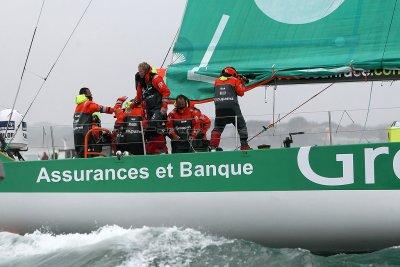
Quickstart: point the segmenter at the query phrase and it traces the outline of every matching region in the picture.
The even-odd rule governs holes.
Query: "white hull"
[[[0,193],[0,229],[22,233],[44,227],[55,232],[87,231],[96,229],[100,226],[115,224],[125,227],[158,226],[177,226],[188,227],[232,238],[239,238],[257,242],[272,247],[300,247],[319,252],[358,251],[370,251],[400,244],[400,193],[396,191],[291,191],[287,192],[235,192],[213,193],[8,193]]]

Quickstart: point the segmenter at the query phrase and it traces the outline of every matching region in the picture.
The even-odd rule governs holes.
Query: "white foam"
[[[110,238],[126,234],[131,229],[126,229],[116,226],[107,226],[101,228],[96,231],[86,234],[79,234],[79,233],[55,235],[51,233],[43,233],[38,230],[30,234],[26,234],[22,236],[5,232],[0,233],[0,259],[6,258],[19,257],[50,253],[62,249],[66,249],[80,247],[94,244]]]
[[[61,258],[65,255],[71,252],[80,253],[85,253],[89,251],[104,251],[103,248],[110,248],[110,250],[117,250],[123,254],[125,260],[120,265],[124,267],[131,266],[146,266],[157,260],[157,265],[163,266],[174,265],[187,265],[191,260],[200,255],[202,249],[210,245],[220,245],[231,241],[222,238],[205,235],[198,231],[190,229],[183,229],[175,227],[169,228],[153,228],[147,227],[131,229],[125,229],[118,226],[106,226],[87,234],[62,234],[56,235],[49,233],[43,233],[38,230],[30,234],[20,235],[4,232],[0,233],[0,265],[16,261],[18,263],[23,262],[24,258],[28,261],[35,256],[56,255]]]
[[[202,250],[208,246],[213,245],[218,246],[223,244],[233,242],[226,239],[205,235],[198,231],[191,229],[186,229],[182,230],[176,227],[164,229],[156,238],[143,238],[142,240],[148,241],[146,243],[142,243],[144,246],[142,250],[132,253],[130,259],[122,264],[121,267],[138,266],[146,266],[157,261],[157,266],[178,266],[187,265],[194,259],[201,255]]]

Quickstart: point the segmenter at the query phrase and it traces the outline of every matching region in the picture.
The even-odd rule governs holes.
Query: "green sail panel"
[[[325,76],[348,72],[354,69],[367,70],[400,68],[400,4],[395,0],[378,1],[374,0],[244,0],[188,0],[179,35],[173,50],[173,62],[168,68],[166,77],[167,83],[172,90],[172,97],[183,93],[192,99],[201,100],[213,97],[213,81],[224,66],[233,66],[241,73],[251,77],[251,85],[275,77],[308,77]]]

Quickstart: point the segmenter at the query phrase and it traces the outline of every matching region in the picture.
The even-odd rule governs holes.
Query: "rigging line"
[[[275,136],[275,134],[277,127],[275,127],[277,126],[273,127],[273,132],[272,136]],[[279,120],[281,115],[279,112],[277,119]]]
[[[311,97],[295,108],[293,109],[275,122],[267,126],[263,126],[263,130],[248,140],[249,143],[251,141],[269,129],[273,127],[281,121],[309,102],[316,97],[324,92],[335,84],[335,82],[334,82],[332,83],[321,90],[316,94]],[[237,147],[236,149],[238,149]]]
[[[275,118],[276,106],[276,95],[277,85],[278,87],[277,83],[277,79],[276,77],[274,81],[273,96],[273,105],[272,109],[273,113],[273,123],[275,122]]]
[[[347,110],[344,110],[342,113],[341,117],[336,130],[336,132],[337,134],[340,127],[341,127],[341,123],[343,119],[344,115],[346,115],[352,122],[352,124],[355,124],[355,122]]]
[[[325,113],[329,111],[334,112],[340,112],[347,111],[349,117],[349,112],[363,111],[367,111],[367,108],[362,108],[364,109],[357,109],[339,110],[326,110],[310,111],[306,111],[294,113],[295,114],[299,115],[300,114],[310,114]],[[399,107],[393,106],[395,107],[379,107],[371,108],[371,110],[396,110],[400,109],[400,105]],[[252,114],[246,115],[252,117],[268,116],[272,116],[272,113],[268,114],[260,114],[254,115],[256,114]],[[354,121],[350,116],[349,118],[353,121],[351,122],[355,123]]]
[[[8,147],[13,140],[21,126],[22,122],[25,118],[44,86],[47,80],[51,74],[56,65],[60,59],[64,51],[76,30],[80,24],[91,4],[93,0],[90,0],[88,4],[76,24],[69,36],[63,47],[57,57],[46,76],[45,76],[41,85],[37,91],[33,99],[30,103],[15,131],[15,133],[8,143]]]
[[[341,123],[345,113],[345,111],[343,111],[337,126],[335,133],[337,134],[339,129],[341,125]]]
[[[26,70],[26,72],[42,80],[46,79],[45,78],[29,70]]]
[[[165,56],[160,68],[163,68],[164,65],[172,48],[175,43],[177,37],[180,31],[180,26],[176,33],[170,46]]]
[[[383,68],[383,62],[387,47],[387,46],[389,39],[391,30],[393,23],[394,18],[398,0],[396,0],[393,11],[391,20],[387,36],[384,49],[381,61],[381,66],[383,70],[384,66]]]
[[[90,0],[84,11],[76,24],[73,30],[69,36],[63,47],[60,52],[57,58],[53,64],[45,78],[46,81],[61,57],[64,51],[73,35],[80,24],[90,6],[93,0]]]
[[[17,91],[14,98],[12,107],[8,122],[7,123],[6,127],[5,136],[7,136],[8,128],[10,127],[8,127],[12,118],[15,108],[16,102],[18,98],[22,84],[23,78],[26,71],[26,67],[29,59],[31,50],[34,42],[38,26],[42,13],[45,2],[45,0],[43,0],[42,3],[38,17],[36,23],[32,36],[28,50],[25,60],[23,68],[18,85],[17,90]]]
[[[185,6],[183,14],[181,19],[180,26],[179,26],[177,31],[171,44],[171,45],[168,50],[162,63],[161,68],[163,67],[170,52],[172,48],[175,43],[181,29],[182,23],[183,25],[184,16],[185,16],[188,5],[188,0],[187,0]],[[172,64],[175,63],[174,61]]]
[[[364,123],[363,130],[361,133],[360,140],[359,138],[359,143],[361,143],[361,140],[364,138],[369,143],[368,139],[364,136],[368,120],[369,117],[371,104],[372,96],[374,82],[372,80],[371,84],[369,98],[368,108],[365,121]]]
[[[345,111],[348,117],[352,122],[354,125],[355,123],[354,119],[350,116],[349,112],[347,110]]]

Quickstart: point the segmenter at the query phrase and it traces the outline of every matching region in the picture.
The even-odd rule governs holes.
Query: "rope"
[[[19,83],[17,89],[16,95],[15,95],[12,107],[10,116],[6,126],[5,136],[7,136],[8,128],[9,125],[12,118],[13,113],[14,113],[16,102],[18,98],[22,84],[23,78],[26,71],[26,67],[29,59],[31,50],[33,45],[37,30],[38,26],[42,13],[45,2],[45,0],[43,0],[42,3],[41,7],[36,23],[32,36],[28,51],[26,56],[22,72],[20,78]]]
[[[170,46],[165,56],[160,68],[163,68],[164,65],[171,50],[175,43],[177,37],[180,31],[180,28],[179,28],[176,33]]]
[[[371,104],[372,98],[372,94],[374,82],[372,80],[370,89],[369,100],[368,107],[366,117],[363,128],[363,131],[362,131],[360,136],[359,143],[361,143],[361,141],[364,137],[369,144],[369,142],[364,136],[367,124],[369,117]]]
[[[81,22],[91,4],[93,0],[90,0],[84,11],[76,24],[73,30],[69,36],[63,47],[54,63],[53,64],[45,78],[46,81],[48,77],[49,77],[55,66],[58,62],[62,55],[70,40]]]
[[[278,87],[277,83],[277,79],[273,80],[275,81],[273,91],[273,105],[272,109],[273,113],[273,123],[275,122],[275,118],[276,102],[276,95],[277,85]]]
[[[161,66],[160,68],[162,68],[163,67],[170,52],[176,40],[181,28],[183,22],[184,16],[184,15],[186,12],[188,5],[188,1],[186,1],[186,2],[183,14],[182,16],[180,25],[175,35],[170,47],[169,48],[165,56]],[[173,65],[176,62],[172,62]]]
[[[341,117],[337,126],[335,133],[338,133],[339,128],[341,127],[341,123],[345,114],[347,115],[347,117],[351,120],[354,125],[355,123],[355,122],[348,112],[346,111],[348,110],[344,110],[342,113]]]
[[[90,0],[88,4],[76,24],[69,36],[63,47],[57,57],[46,76],[43,79],[43,81],[41,85],[37,91],[33,99],[30,103],[28,107],[23,116],[21,121],[16,129],[15,134],[10,140],[8,144],[9,145],[13,140],[21,126],[22,122],[23,121],[33,105],[44,86],[47,80],[50,76],[55,67],[59,61],[64,51],[76,30],[80,24],[91,4],[93,0]]]
[[[335,82],[332,83],[320,91],[316,94],[311,97],[295,108],[286,114],[275,122],[267,126],[263,126],[263,130],[248,140],[248,142],[249,142],[256,138],[263,133],[269,129],[273,127],[284,119],[309,102],[316,97],[324,92],[335,84]]]

